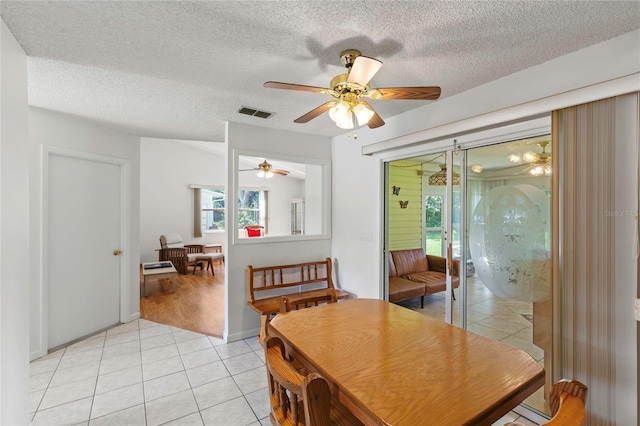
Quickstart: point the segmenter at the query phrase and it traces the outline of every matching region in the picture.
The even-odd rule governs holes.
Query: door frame
[[[129,320],[126,307],[130,305],[130,293],[131,283],[129,278],[132,265],[132,258],[127,254],[131,253],[131,208],[130,204],[131,194],[131,164],[130,160],[59,147],[43,145],[41,150],[42,172],[41,177],[42,199],[42,213],[40,219],[41,234],[40,243],[40,275],[39,280],[41,297],[39,301],[40,315],[40,356],[46,355],[48,351],[48,323],[49,319],[48,304],[49,288],[48,265],[49,255],[48,251],[49,231],[48,223],[49,215],[49,163],[51,156],[60,156],[74,159],[85,160],[116,165],[120,167],[120,238],[121,252],[125,254],[120,257],[120,282],[119,319],[122,324]]]

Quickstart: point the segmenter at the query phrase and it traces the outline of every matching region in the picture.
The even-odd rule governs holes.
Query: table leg
[[[143,296],[146,297],[147,295],[147,279],[146,275],[143,279]]]
[[[175,274],[172,274],[170,278],[172,286],[172,293],[175,293],[176,289],[176,285]]]

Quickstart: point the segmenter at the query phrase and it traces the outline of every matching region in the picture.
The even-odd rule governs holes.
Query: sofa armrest
[[[429,267],[429,270],[444,273],[446,273],[446,258],[444,257],[432,255],[426,255]],[[460,273],[460,264],[458,260],[454,260],[452,268],[452,275],[458,277],[459,277]]]
[[[446,273],[446,258],[440,256],[430,255],[426,255],[429,270],[444,273]]]
[[[453,268],[452,275],[458,277],[460,276],[460,261],[454,259],[453,262]]]

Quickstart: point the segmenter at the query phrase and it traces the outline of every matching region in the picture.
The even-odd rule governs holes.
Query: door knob
[[[122,252],[120,250],[116,249],[113,251],[113,255],[116,256],[120,255]]]

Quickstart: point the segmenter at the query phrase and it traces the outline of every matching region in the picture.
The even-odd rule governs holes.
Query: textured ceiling
[[[594,1],[463,1],[203,1],[196,2],[114,1],[1,1],[1,16],[29,57],[29,105],[68,113],[107,124],[141,136],[214,141],[223,141],[225,120],[328,136],[342,133],[325,114],[306,124],[293,124],[294,119],[328,100],[325,95],[263,88],[262,84],[268,80],[327,87],[331,78],[344,71],[338,55],[347,48],[359,49],[363,54],[382,60],[385,64],[372,80],[372,87],[441,85],[441,99],[633,30],[640,28],[640,2]],[[423,105],[426,101],[389,100],[371,102],[383,119]],[[242,105],[274,113],[268,120],[237,114]]]

